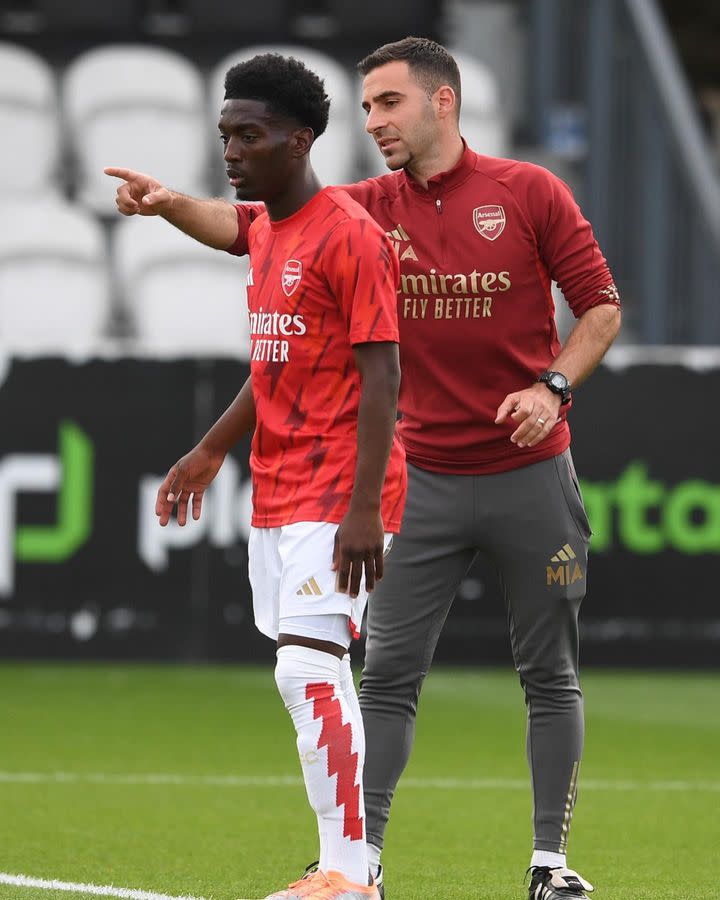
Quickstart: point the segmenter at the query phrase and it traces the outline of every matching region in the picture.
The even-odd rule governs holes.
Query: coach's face
[[[239,200],[270,201],[285,190],[296,169],[299,156],[296,138],[299,131],[306,131],[288,120],[273,114],[263,101],[239,99],[224,100],[218,125],[223,146],[227,174]]]
[[[389,169],[395,170],[405,167],[412,169],[413,165],[423,161],[433,154],[439,132],[438,95],[442,88],[433,95],[420,85],[411,72],[406,61],[393,61],[370,71],[364,78],[362,105],[367,114],[366,129],[376,141]]]

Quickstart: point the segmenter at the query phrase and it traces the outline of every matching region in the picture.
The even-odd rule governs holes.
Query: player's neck
[[[317,194],[322,188],[322,184],[312,169],[308,167],[301,176],[291,180],[288,184],[286,190],[272,199],[264,201],[270,220],[275,221],[287,218],[297,212]]]
[[[427,188],[429,179],[454,168],[462,157],[465,148],[458,132],[438,140],[429,152],[419,159],[411,161],[406,168],[407,174],[422,187]]]

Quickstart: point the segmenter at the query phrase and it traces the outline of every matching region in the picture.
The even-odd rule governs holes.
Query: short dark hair
[[[442,85],[446,84],[453,88],[456,96],[458,113],[461,105],[461,81],[458,66],[455,60],[443,46],[427,38],[410,36],[401,40],[381,46],[358,63],[357,70],[364,76],[374,69],[394,61],[406,61],[417,82],[431,95]]]
[[[265,102],[272,113],[289,117],[297,121],[301,127],[310,127],[317,139],[325,130],[328,122],[330,100],[325,91],[324,82],[298,59],[273,53],[259,54],[230,68],[225,77],[225,99],[250,99]]]

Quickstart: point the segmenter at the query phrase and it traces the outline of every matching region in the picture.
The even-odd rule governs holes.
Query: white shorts
[[[321,522],[300,522],[274,528],[251,528],[248,545],[249,575],[252,590],[255,624],[262,633],[275,640],[279,633],[301,634],[339,643],[337,633],[332,624],[339,614],[346,617],[346,647],[352,637],[358,637],[360,627],[368,596],[363,575],[358,596],[354,599],[336,590],[336,573],[331,569],[337,524]],[[307,629],[298,626],[298,618],[328,616],[328,634],[319,633],[317,619]],[[387,554],[392,542],[392,534],[385,534],[384,548]],[[282,622],[292,618],[284,629]]]

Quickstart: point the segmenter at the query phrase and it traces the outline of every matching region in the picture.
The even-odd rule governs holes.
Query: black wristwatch
[[[554,393],[561,397],[561,406],[569,403],[572,395],[570,383],[564,374],[559,372],[550,370],[544,372],[539,376],[538,381],[543,383]]]

